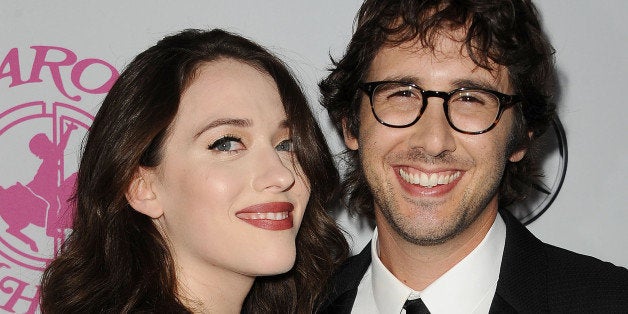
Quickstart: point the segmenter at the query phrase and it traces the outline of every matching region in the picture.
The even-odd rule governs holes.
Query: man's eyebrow
[[[475,88],[493,90],[497,90],[496,86],[484,80],[478,79],[459,79],[450,82],[454,89],[461,88]],[[390,76],[383,79],[382,81],[392,81],[408,83],[412,83],[416,85],[422,89],[425,89],[420,78],[415,76],[402,75],[404,76]]]
[[[497,87],[495,85],[485,81],[486,80],[464,79],[461,79],[450,82],[454,89],[466,87],[467,88],[476,88],[493,90],[497,90]],[[381,80],[384,81],[389,81],[398,82],[411,83],[421,88],[421,89],[425,89],[425,86],[423,86],[423,83],[419,77],[408,75],[404,75],[402,76],[389,76]]]
[[[457,88],[473,88],[482,89],[493,90],[497,90],[497,87],[493,84],[491,84],[483,80],[463,79],[459,79],[461,80],[456,80],[452,82],[452,85],[456,87]]]
[[[421,81],[418,77],[412,76],[405,75],[401,76],[388,76],[383,79],[378,81],[390,81],[408,83],[412,83],[418,86],[421,86]]]
[[[221,126],[230,125],[228,126],[245,127],[249,127],[254,123],[249,119],[227,118],[221,118],[212,121],[205,125],[195,134],[194,138],[198,138],[202,134],[208,130]]]

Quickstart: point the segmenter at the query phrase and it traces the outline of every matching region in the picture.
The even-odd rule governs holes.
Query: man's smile
[[[460,171],[448,171],[433,173],[429,174],[421,171],[413,171],[411,172],[402,168],[399,168],[399,174],[403,180],[411,184],[429,188],[436,187],[434,186],[448,184],[460,177],[461,173]]]

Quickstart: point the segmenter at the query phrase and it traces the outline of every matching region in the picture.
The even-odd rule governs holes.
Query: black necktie
[[[430,313],[426,306],[420,298],[419,299],[407,300],[404,305],[403,307],[406,311],[407,314],[430,314]]]

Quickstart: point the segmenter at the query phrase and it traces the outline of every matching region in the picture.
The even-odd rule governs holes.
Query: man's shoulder
[[[572,311],[581,312],[602,310],[613,312],[628,309],[628,270],[593,257],[577,253],[542,242],[531,234],[524,226],[508,213],[502,211],[502,215],[507,226],[507,237],[498,285],[498,294],[512,306],[521,311],[543,312],[548,311]]]
[[[548,262],[558,268],[562,269],[562,272],[567,273],[572,270],[585,271],[596,273],[601,273],[610,272],[628,276],[628,269],[613,264],[609,262],[603,261],[595,257],[586,255],[571,251],[567,249],[544,243],[544,249],[548,258]]]
[[[618,282],[628,287],[628,269],[606,262],[594,257],[578,253],[540,241],[518,222],[513,222],[513,216],[507,219],[507,229],[512,232],[513,237],[510,237],[510,242],[520,242],[512,249],[534,251],[538,250],[542,258],[533,260],[539,262],[544,261],[547,265],[547,270],[549,274],[561,278],[560,281],[564,283],[567,278],[585,283],[594,278],[603,279],[608,276],[609,283]],[[521,252],[519,253],[528,254],[534,256],[533,252]],[[603,281],[597,280],[594,284],[603,284]],[[527,244],[520,244],[524,242]]]
[[[586,295],[595,296],[598,298],[605,298],[616,299],[615,296],[628,302],[628,269],[601,260],[594,257],[581,254],[548,244],[544,244],[544,249],[546,253],[548,264],[548,291],[558,293],[567,293],[573,295]]]
[[[593,257],[577,253],[545,243],[544,248],[547,258],[547,298],[550,310],[586,312],[621,312],[628,311],[628,270]]]

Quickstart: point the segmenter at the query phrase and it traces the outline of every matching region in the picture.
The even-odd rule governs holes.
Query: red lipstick
[[[236,212],[236,217],[256,227],[263,229],[276,231],[289,229],[293,227],[292,212],[294,208],[293,204],[286,202],[270,202],[272,203],[257,204],[242,209]]]

